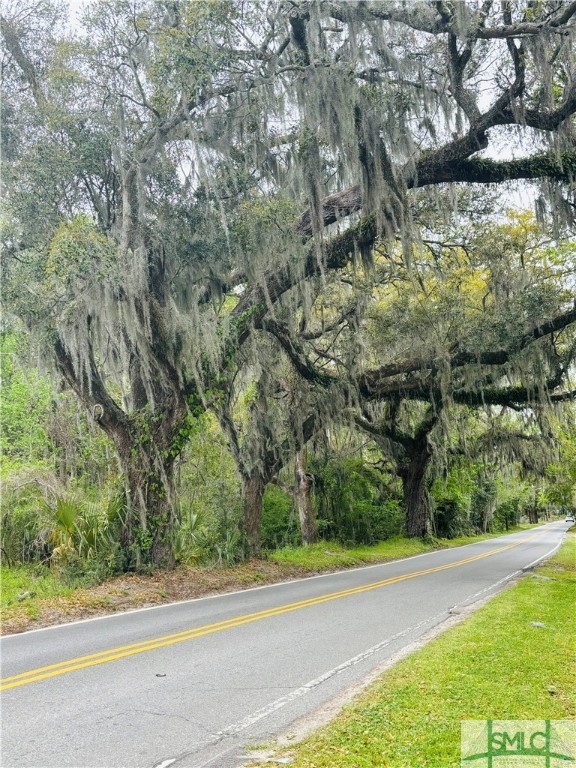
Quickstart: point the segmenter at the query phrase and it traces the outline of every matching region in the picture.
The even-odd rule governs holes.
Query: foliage
[[[300,543],[301,539],[293,498],[281,488],[274,484],[270,484],[266,489],[263,499],[262,528],[262,545],[265,550],[274,550],[290,546],[296,546]]]
[[[573,405],[567,405],[558,414],[556,424],[556,432],[558,436],[559,448],[559,455],[558,460],[551,463],[546,470],[547,487],[549,500],[567,511],[576,507],[576,420]]]
[[[54,476],[45,470],[18,468],[3,476],[1,503],[2,518],[0,530],[0,538],[3,561],[9,565],[26,562],[47,560],[50,553],[50,528],[44,524],[42,509],[46,496],[62,490],[60,484]]]
[[[93,502],[79,490],[67,491],[58,478],[49,472],[35,468],[21,468],[3,477],[2,522],[0,533],[0,544],[6,564],[42,563],[62,572],[66,577],[91,575],[99,580],[116,572],[124,566],[118,543],[124,515],[124,496],[113,486],[107,489],[101,488],[98,502]]]
[[[70,392],[58,392],[52,376],[36,367],[38,356],[30,342],[30,337],[22,331],[5,330],[0,336],[0,352],[2,383],[2,396],[0,400],[0,427],[2,435],[2,473],[5,477],[20,467],[44,468],[58,474],[62,483],[78,481],[86,486],[105,484],[113,479],[117,473],[116,464],[112,457],[110,443],[81,408]]]
[[[321,535],[328,539],[335,539],[345,544],[370,544],[399,534],[402,527],[402,516],[398,500],[387,496],[388,485],[387,480],[377,468],[371,467],[360,458],[335,458],[319,465],[311,465],[315,480],[315,497],[318,525]]]
[[[521,497],[516,496],[508,499],[502,503],[498,505],[494,517],[495,527],[506,530],[518,524],[522,515],[524,506],[523,501]]]
[[[471,521],[476,530],[482,531],[493,530],[492,521],[494,517],[497,500],[498,487],[493,472],[480,472],[477,477],[477,485],[474,491],[471,502]],[[516,525],[520,522],[518,518],[511,524]]]
[[[12,463],[43,463],[50,460],[53,449],[50,443],[48,432],[48,418],[54,404],[53,388],[49,379],[32,366],[26,364],[23,352],[27,346],[27,336],[22,332],[3,331],[0,335],[0,355],[2,396],[0,400],[0,422],[2,433],[2,455],[4,460],[8,460]]]
[[[435,482],[433,491],[434,505],[434,523],[436,530],[436,535],[449,538],[472,532],[471,518],[472,496],[474,492],[478,493],[479,489],[475,488],[474,477],[469,467],[463,461],[453,466],[444,480]]]
[[[214,417],[206,417],[191,436],[178,468],[177,489],[179,500],[179,525],[176,531],[176,556],[182,562],[216,562],[222,564],[230,564],[241,558],[242,544],[238,526],[240,513],[240,484],[233,461]]]

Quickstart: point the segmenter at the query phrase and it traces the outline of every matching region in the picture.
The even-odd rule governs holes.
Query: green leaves
[[[69,288],[73,283],[80,284],[91,280],[96,276],[102,278],[109,275],[117,252],[115,243],[98,231],[92,219],[84,214],[80,214],[69,221],[61,222],[50,242],[45,268],[47,279]]]
[[[4,459],[10,459],[19,463],[41,463],[51,445],[47,434],[48,416],[53,404],[54,392],[48,377],[42,375],[34,368],[26,366],[19,357],[27,346],[27,340],[25,334],[6,331],[0,334],[0,351],[2,386],[2,396],[0,400],[0,423],[2,431],[2,450]]]

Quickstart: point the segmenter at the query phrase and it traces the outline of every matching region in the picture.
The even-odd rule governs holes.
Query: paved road
[[[152,608],[5,637],[0,642],[2,669],[1,768],[96,768],[201,768],[230,768],[239,764],[245,745],[264,742],[323,704],[447,617],[451,608],[469,604],[497,590],[510,577],[551,552],[559,544],[569,524],[555,522],[533,530],[389,563],[220,596]]]

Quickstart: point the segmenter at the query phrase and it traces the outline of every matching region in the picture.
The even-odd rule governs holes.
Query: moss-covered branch
[[[424,159],[417,163],[416,171],[408,184],[414,187],[421,187],[443,183],[463,182],[468,183],[500,183],[512,180],[548,178],[560,182],[573,183],[576,178],[576,151],[568,150],[560,153],[551,152],[534,155],[530,157],[509,161],[500,161],[476,158],[449,161],[445,162]]]

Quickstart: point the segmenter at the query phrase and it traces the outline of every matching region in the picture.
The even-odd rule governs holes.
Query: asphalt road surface
[[[241,763],[247,745],[264,742],[311,713],[446,618],[450,610],[470,604],[494,592],[511,578],[557,548],[570,524],[554,522],[533,530],[389,563],[229,594],[130,612],[5,637],[1,641],[1,768],[161,768],[230,768]]]

